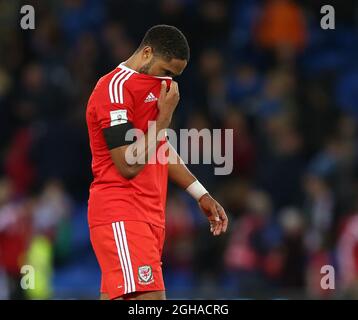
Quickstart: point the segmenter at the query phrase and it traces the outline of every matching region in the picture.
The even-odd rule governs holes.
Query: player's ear
[[[142,50],[142,55],[144,60],[151,60],[151,59],[153,55],[153,51],[152,47],[148,46],[145,46]]]

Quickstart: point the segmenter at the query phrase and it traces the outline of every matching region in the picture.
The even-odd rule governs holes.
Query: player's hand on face
[[[167,86],[167,82],[163,80],[161,84],[161,88],[160,95],[158,99],[158,103],[159,115],[160,118],[169,122],[170,123],[172,116],[173,113],[179,101],[180,96],[179,93],[178,83],[174,81],[171,81],[171,84],[169,90],[168,90]]]
[[[203,195],[199,201],[199,205],[201,209],[208,218],[210,225],[210,230],[213,234],[215,236],[219,235],[226,232],[228,225],[228,219],[226,214],[222,206],[214,199],[208,194]]]

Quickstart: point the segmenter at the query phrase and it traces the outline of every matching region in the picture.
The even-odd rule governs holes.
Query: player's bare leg
[[[125,299],[128,300],[166,300],[166,296],[165,291],[152,291],[148,292],[136,292],[125,295]],[[109,300],[109,296],[105,293],[101,293],[100,300]],[[115,299],[116,300],[123,300],[123,296]]]

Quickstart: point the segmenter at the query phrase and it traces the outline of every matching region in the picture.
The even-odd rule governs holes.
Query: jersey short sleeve
[[[119,72],[113,76],[109,82],[107,96],[103,100],[108,102],[104,104],[97,104],[96,109],[97,119],[104,135],[108,148],[111,149],[132,143],[132,141],[125,141],[126,133],[133,128],[133,124],[134,100],[130,92],[123,81],[127,80],[124,73]]]

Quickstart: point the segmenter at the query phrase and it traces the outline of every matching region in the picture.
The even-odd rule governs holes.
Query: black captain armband
[[[133,141],[126,141],[125,139],[127,131],[134,128],[133,127],[132,123],[128,122],[122,124],[113,126],[103,129],[104,136],[108,147],[110,150],[121,146],[128,145],[132,143],[136,140],[135,137]]]

